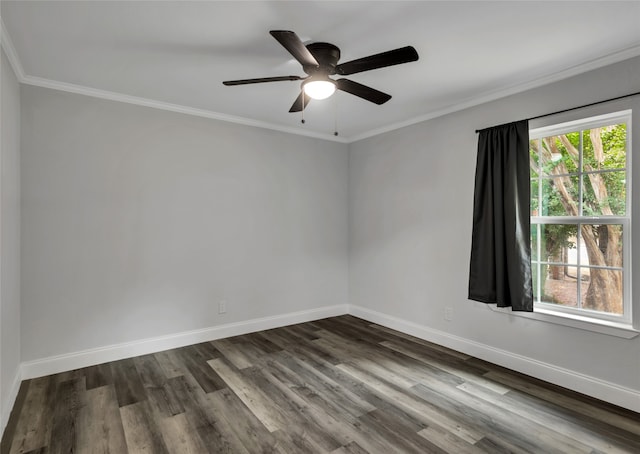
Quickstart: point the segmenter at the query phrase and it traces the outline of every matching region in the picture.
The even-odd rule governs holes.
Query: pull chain
[[[338,136],[338,129],[337,125],[338,121],[337,116],[338,111],[337,106],[337,96],[334,95],[334,136]]]
[[[338,123],[337,114],[338,111],[337,106],[337,97],[334,97],[334,136],[339,136],[337,124]],[[305,101],[304,97],[305,95],[303,91],[302,96],[302,102],[301,117],[302,115],[301,122],[303,124],[305,124],[304,114],[305,108]]]

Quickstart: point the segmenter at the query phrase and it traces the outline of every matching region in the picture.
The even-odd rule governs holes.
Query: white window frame
[[[577,323],[581,322],[594,323],[607,327],[619,327],[631,329],[632,322],[631,271],[631,221],[632,217],[631,208],[632,191],[631,187],[632,129],[632,110],[626,110],[532,129],[528,132],[531,140],[614,124],[625,123],[627,132],[625,176],[626,180],[626,208],[624,216],[531,216],[531,230],[545,224],[611,224],[622,225],[623,233],[623,315],[611,314],[541,302],[534,301],[534,313],[540,314],[544,316],[561,317]],[[580,165],[578,170],[581,182],[583,177],[587,175]],[[580,192],[579,203],[582,204],[582,183],[579,187]],[[538,175],[539,183],[543,180],[542,176]],[[539,190],[542,191],[542,185],[538,184]],[[541,266],[533,262],[532,266]],[[536,256],[540,258],[540,250]],[[539,240],[537,247],[541,247]]]

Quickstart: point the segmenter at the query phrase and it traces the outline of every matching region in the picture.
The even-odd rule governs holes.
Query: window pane
[[[565,177],[549,178],[541,181],[542,187],[542,199],[540,202],[540,216],[574,216],[578,215],[579,186],[579,176],[567,176]]]
[[[586,130],[582,132],[583,140],[583,169],[587,172],[595,170],[610,169],[624,169],[626,166],[626,124],[617,124]]]
[[[535,179],[538,175],[539,155],[538,151],[539,149],[540,139],[531,139],[529,148],[530,156],[530,176]]]
[[[539,302],[540,300],[538,281],[539,280],[540,268],[544,269],[545,265],[540,265],[536,263],[532,263],[532,274],[533,294],[534,302]]]
[[[582,297],[581,304],[582,308],[606,313],[623,315],[623,274],[621,270],[612,270],[593,268],[581,268],[581,274],[583,281]]]
[[[540,261],[556,263],[577,264],[577,256],[575,252],[577,231],[577,225],[573,224],[547,224],[541,226],[541,235],[540,239],[541,251]]]
[[[532,216],[538,216],[539,210],[539,199],[538,195],[539,181],[538,179],[531,179],[531,184],[530,188],[531,200],[530,207]]]
[[[531,255],[532,261],[537,261],[538,259],[538,252],[537,248],[538,242],[538,225],[536,224],[531,224]]]
[[[587,317],[611,319],[610,315],[623,315],[629,321],[631,316],[624,311],[629,296],[624,294],[623,278],[628,271],[623,266],[623,241],[630,241],[628,227],[631,193],[627,194],[629,163],[627,159],[629,132],[627,126],[630,117],[626,111],[615,114],[599,117],[586,118],[582,123],[574,122],[537,129],[532,137],[543,137],[530,140],[531,216],[538,224],[532,224],[531,239],[535,302],[575,308]],[[603,223],[606,218],[617,224]]]
[[[626,209],[626,172],[622,171],[608,172],[585,174],[584,179],[583,210],[585,216],[596,216],[605,215],[624,216]]]
[[[575,271],[575,267],[573,267],[573,274],[569,271],[570,267],[566,266],[548,265],[540,267],[545,271],[541,271],[545,276],[543,289],[542,302],[562,305],[572,307],[577,307],[577,302],[578,298],[577,291],[577,282]]]
[[[555,175],[575,173],[579,170],[579,134],[575,133],[576,144],[574,145],[569,134],[542,138],[540,142],[540,162],[539,164],[542,175]]]
[[[623,232],[622,225],[617,224],[607,225],[582,224],[581,227],[581,237],[578,249],[580,256],[580,266],[604,266],[621,268],[623,265]]]

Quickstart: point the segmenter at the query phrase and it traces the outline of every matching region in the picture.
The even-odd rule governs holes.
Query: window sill
[[[498,307],[494,304],[486,304],[492,311],[541,321],[556,324],[562,325],[593,332],[628,339],[634,338],[640,334],[640,331],[634,329],[631,325],[607,321],[598,321],[591,319],[570,314],[566,314],[539,309],[535,309],[535,312],[529,312],[513,311],[508,307],[504,308]]]

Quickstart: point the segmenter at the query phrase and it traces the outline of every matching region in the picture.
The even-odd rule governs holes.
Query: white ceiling
[[[482,102],[640,54],[640,1],[535,2],[303,1],[222,2],[148,1],[101,1],[2,1],[3,45],[22,82],[84,93],[332,139],[336,119],[340,136],[335,140],[350,141]],[[420,61],[353,75],[347,77],[390,94],[394,97],[381,107],[341,91],[326,101],[312,101],[305,111],[306,125],[300,124],[300,114],[287,113],[300,89],[298,81],[228,87],[222,86],[222,80],[304,74],[299,65],[268,33],[270,29],[294,30],[303,41],[327,41],[339,46],[342,52],[341,62],[412,44],[420,54]]]

